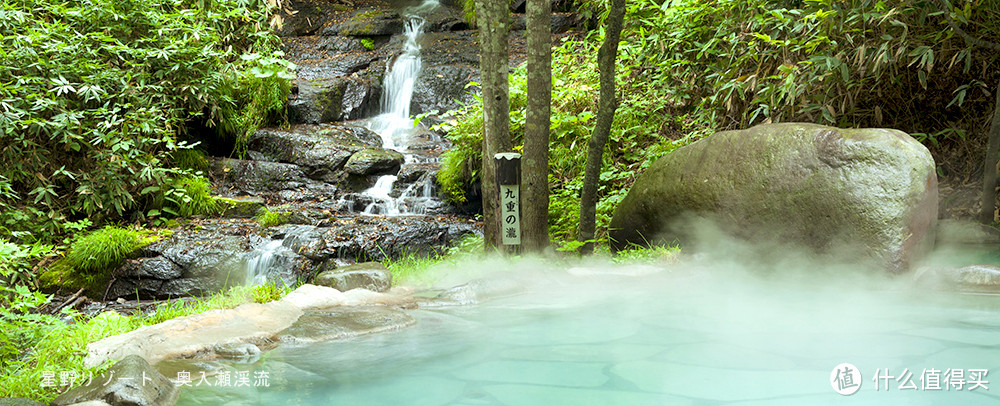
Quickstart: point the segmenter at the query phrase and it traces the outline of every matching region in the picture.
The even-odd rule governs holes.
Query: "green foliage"
[[[1000,9],[985,2],[955,2],[955,9],[940,11],[936,1],[907,0],[891,2],[875,0],[777,2],[770,0],[673,1],[671,7],[649,0],[630,4],[629,37],[638,39],[628,44],[625,65],[633,76],[649,83],[653,93],[708,128],[729,129],[770,121],[806,121],[846,127],[893,127],[912,133],[937,134],[926,139],[935,142],[957,133],[946,128],[971,129],[981,126],[983,112],[991,108],[985,85],[1000,80],[996,67],[1000,60],[995,52],[970,47],[951,30],[943,13],[950,13],[960,27],[978,37],[996,41],[1000,34]]]
[[[188,170],[196,173],[197,172],[207,173],[210,168],[210,163],[203,152],[200,150],[192,148],[188,148],[184,149],[177,149],[172,152],[171,157],[171,161],[175,167],[184,170]]]
[[[279,300],[287,293],[285,289],[277,286],[274,282],[270,282],[262,285],[254,285],[252,288],[251,293],[254,303],[259,303],[261,304]]]
[[[465,20],[469,25],[474,27],[477,26],[477,19],[475,9],[475,0],[463,0],[463,15]]]
[[[0,230],[25,242],[42,237],[39,232],[56,235],[66,231],[66,223],[90,216],[98,223],[123,218],[143,207],[142,189],[167,184],[169,179],[190,176],[168,166],[173,151],[188,147],[176,138],[189,120],[202,121],[242,140],[262,122],[281,113],[288,93],[289,63],[280,58],[278,38],[266,30],[272,7],[263,0],[218,0],[197,6],[185,1],[154,0],[106,2],[91,0],[27,0],[0,4],[0,79],[0,98],[0,184]]]
[[[443,266],[453,266],[475,255],[481,254],[484,242],[482,236],[472,234],[468,234],[459,239],[455,244],[444,252],[429,256],[424,256],[409,254],[397,259],[386,259],[382,263],[391,271],[394,285],[433,285],[441,275],[435,273],[436,269]]]
[[[52,245],[36,244],[25,246],[16,244],[0,239],[0,290],[4,287],[13,287],[19,285],[25,285],[31,287],[36,287],[35,275],[32,270],[32,266],[34,261],[42,257],[53,249]],[[4,295],[1,291],[0,295]]]
[[[680,249],[676,247],[656,246],[648,247],[633,245],[617,252],[612,258],[613,263],[626,264],[634,264],[638,263],[653,264],[658,264],[675,262]]]
[[[148,230],[142,230],[112,226],[107,226],[103,228],[78,236],[70,246],[69,251],[61,261],[65,265],[81,272],[101,272],[120,265],[126,258],[138,249],[158,240],[159,236]]]
[[[362,38],[361,37],[360,42],[362,46],[369,50],[374,50],[375,46],[374,41],[370,38]]]
[[[595,122],[599,84],[596,53],[601,38],[595,36],[579,42],[570,40],[553,50],[553,86],[550,134],[550,233],[556,242],[574,240],[579,219],[579,196],[582,186],[587,144]],[[698,137],[700,132],[687,137],[666,125],[675,125],[679,129],[688,129],[674,119],[651,108],[642,84],[629,82],[626,69],[618,69],[618,81],[624,87],[619,94],[620,102],[605,154],[606,161],[600,177],[598,212],[598,241],[606,240],[606,229],[616,204],[624,197],[625,191],[639,171],[658,157]],[[453,148],[444,154],[437,179],[443,193],[451,202],[464,202],[478,180],[478,171],[481,165],[482,106],[476,102],[451,113],[456,117],[437,127],[447,132]],[[521,65],[510,78],[510,131],[516,145],[521,143],[526,112],[526,69]]]
[[[107,226],[89,233],[77,235],[71,244],[68,253],[39,277],[43,288],[50,289],[69,288],[73,290],[84,288],[88,296],[97,298],[103,294],[110,277],[110,271],[139,249],[159,239],[160,235],[152,231],[112,226]]]
[[[147,205],[150,209],[146,213],[147,217],[159,218],[163,220],[178,217],[187,217],[195,215],[212,215],[219,214],[226,206],[210,195],[211,185],[207,179],[200,177],[182,177],[174,179],[168,179],[168,183],[162,186],[149,186],[141,192],[151,196],[151,203]]]
[[[934,151],[984,133],[986,111],[993,111],[987,83],[1000,82],[1000,54],[968,46],[950,28],[934,1],[830,0],[777,1],[773,0],[643,0],[629,3],[616,66],[619,105],[601,171],[597,212],[598,244],[606,242],[606,228],[615,207],[638,174],[660,156],[715,131],[746,127],[765,122],[806,121],[846,127],[891,127],[910,132]],[[568,40],[554,50],[550,169],[550,232],[556,242],[575,239],[586,144],[594,124],[599,85],[596,52],[604,36],[599,29],[582,41]],[[456,118],[441,126],[456,147],[444,155],[438,181],[448,200],[462,203],[476,187],[481,156],[482,109],[478,103],[453,112]],[[1000,10],[980,2],[961,2],[949,12],[961,27],[975,36],[1000,42]],[[522,66],[510,78],[511,135],[520,144],[524,116],[525,72]]]
[[[286,220],[287,216],[285,213],[273,212],[264,207],[254,218],[258,223],[261,227],[265,228],[280,225]]]

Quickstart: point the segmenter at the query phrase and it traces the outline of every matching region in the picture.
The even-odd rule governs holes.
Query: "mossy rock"
[[[629,244],[670,243],[676,242],[697,248],[703,242],[709,250],[718,234],[706,239],[706,230],[718,231],[759,245],[772,244],[798,246],[811,253],[830,254],[831,259],[872,263],[892,272],[906,271],[915,257],[933,244],[937,215],[937,182],[934,161],[925,147],[904,132],[887,129],[841,129],[811,124],[786,123],[761,125],[745,130],[720,132],[679,149],[657,160],[636,181],[626,197],[616,209],[609,232],[613,248],[618,251]]]
[[[221,210],[221,216],[231,218],[251,218],[257,215],[265,206],[262,199],[253,199],[255,198],[245,199],[241,198],[237,199],[216,197],[216,200],[220,206]]]
[[[51,292],[60,291],[65,292],[69,291],[74,292],[81,288],[90,299],[102,299],[112,277],[111,272],[123,264],[125,260],[139,253],[141,249],[161,239],[168,232],[162,231],[128,229],[109,226],[76,237],[65,257],[57,261],[38,278],[43,291]]]
[[[111,279],[111,269],[107,270],[87,273],[76,270],[66,264],[61,260],[55,263],[47,270],[39,276],[39,281],[42,291],[50,293],[59,292],[65,294],[69,294],[74,293],[82,287],[84,290],[84,295],[94,300],[102,300]]]
[[[323,31],[323,35],[360,36],[381,36],[397,34],[402,32],[403,25],[403,21],[399,14],[392,12],[387,12],[375,9],[367,9],[358,11],[347,20],[340,24],[334,25]]]

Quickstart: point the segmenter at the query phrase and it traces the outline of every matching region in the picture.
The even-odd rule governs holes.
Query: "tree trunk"
[[[522,246],[523,252],[540,252],[549,245],[548,222],[549,202],[548,173],[551,83],[551,0],[527,0],[526,6],[527,30],[527,99],[522,166]]]
[[[595,235],[596,219],[597,190],[605,145],[609,136],[617,105],[615,85],[615,64],[625,8],[625,0],[610,0],[608,16],[606,20],[605,38],[598,53],[598,65],[600,72],[600,95],[595,127],[588,143],[588,151],[583,188],[581,196],[580,221],[578,241],[584,242],[580,253],[589,254],[593,252],[593,240]]]
[[[981,202],[981,210],[980,221],[984,224],[991,224],[994,220],[994,215],[996,198],[997,172],[998,152],[1000,152],[1000,83],[996,90],[996,102],[988,137],[988,147],[984,163],[984,169]]]
[[[509,68],[508,55],[508,10],[507,1],[499,0],[476,0],[475,4],[479,28],[481,82],[483,97],[484,128],[482,148],[483,154],[481,176],[485,249],[490,252],[500,246],[500,219],[498,186],[496,183],[494,157],[495,153],[511,151],[512,145],[509,130],[508,72]]]

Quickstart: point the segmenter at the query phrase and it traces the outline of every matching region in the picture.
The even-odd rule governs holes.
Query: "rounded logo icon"
[[[848,396],[854,394],[860,389],[862,381],[862,377],[859,369],[850,363],[843,363],[836,366],[830,374],[830,378],[831,384],[834,390],[841,395]]]

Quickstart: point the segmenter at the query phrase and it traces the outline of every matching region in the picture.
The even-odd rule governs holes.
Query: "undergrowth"
[[[197,177],[194,170],[179,166],[204,167],[173,153],[191,147],[178,137],[195,121],[235,139],[240,150],[247,136],[266,121],[281,117],[290,89],[290,63],[281,58],[279,39],[267,29],[275,3],[263,0],[220,0],[205,2],[162,0],[94,1],[27,0],[0,3],[0,79],[0,117],[0,233],[15,242],[51,241],[72,230],[72,223],[87,219],[98,225],[142,216],[165,190],[192,185],[177,185],[174,180]]]
[[[0,397],[25,397],[46,403],[70,388],[58,386],[61,371],[71,371],[79,376],[97,377],[111,366],[111,361],[95,368],[86,368],[83,364],[87,344],[112,336],[128,332],[143,326],[155,324],[178,317],[202,313],[209,310],[234,308],[245,303],[264,303],[282,298],[291,289],[270,284],[261,286],[237,286],[218,294],[192,300],[164,302],[148,312],[123,315],[113,312],[105,312],[91,320],[75,310],[65,310],[57,317],[32,312],[50,300],[44,295],[21,287],[13,289],[0,285],[0,293],[11,291],[17,294],[11,300],[0,294],[0,386]],[[41,387],[42,375],[46,371],[55,372],[56,387]],[[60,317],[74,322],[65,323]]]

